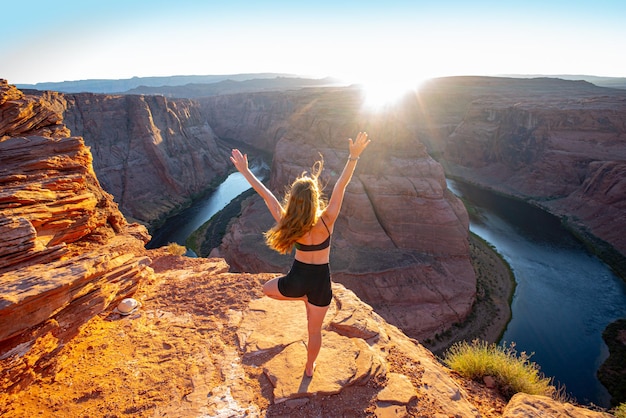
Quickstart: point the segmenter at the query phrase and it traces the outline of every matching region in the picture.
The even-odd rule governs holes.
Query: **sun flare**
[[[380,78],[370,78],[362,81],[359,84],[363,90],[364,96],[364,107],[373,110],[381,110],[393,105],[409,93],[418,89],[420,85],[426,79],[419,77],[398,77],[395,75],[389,75],[388,77]]]

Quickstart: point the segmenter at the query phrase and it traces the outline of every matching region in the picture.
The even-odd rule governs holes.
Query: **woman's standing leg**
[[[315,361],[320,351],[322,339],[321,330],[324,318],[329,306],[321,307],[306,302],[308,329],[307,360],[305,368],[305,372],[308,377],[312,377],[315,366]]]

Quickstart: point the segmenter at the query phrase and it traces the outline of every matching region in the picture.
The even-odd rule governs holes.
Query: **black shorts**
[[[301,297],[306,295],[309,303],[321,307],[325,307],[329,305],[332,299],[332,294],[330,272],[329,264],[307,264],[294,259],[292,267],[287,275],[278,279],[278,289],[283,296],[296,298]]]

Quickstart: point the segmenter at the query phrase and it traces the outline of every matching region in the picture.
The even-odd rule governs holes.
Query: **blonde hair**
[[[322,194],[322,189],[319,182],[319,176],[323,168],[323,159],[315,163],[309,176],[304,172],[294,181],[285,196],[282,205],[283,210],[281,220],[264,234],[267,245],[281,254],[289,253],[298,239],[311,230],[326,207],[326,202]]]

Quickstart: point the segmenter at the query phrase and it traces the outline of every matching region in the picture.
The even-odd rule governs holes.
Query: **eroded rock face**
[[[0,144],[0,358],[3,362],[1,377],[4,389],[13,390],[28,384],[34,370],[44,371],[54,360],[54,354],[78,332],[79,327],[113,303],[134,292],[140,279],[150,275],[149,260],[144,254],[143,246],[149,237],[145,228],[136,224],[129,225],[119,211],[111,195],[102,190],[93,170],[91,154],[80,137],[69,137],[69,131],[62,125],[60,99],[55,93],[36,97],[24,95],[1,79],[0,84],[0,112],[3,117]],[[46,348],[31,355],[31,348],[41,343]]]
[[[475,295],[475,276],[469,260],[468,235],[468,216],[461,202],[447,190],[442,167],[431,158],[412,130],[405,123],[396,123],[400,113],[391,112],[379,115],[362,113],[361,98],[356,91],[344,90],[292,94],[293,110],[284,116],[290,123],[275,122],[281,129],[268,130],[263,124],[258,131],[280,135],[275,147],[269,186],[279,195],[302,172],[310,169],[319,155],[323,156],[325,169],[322,179],[328,196],[347,159],[347,138],[365,129],[373,141],[361,158],[355,174],[347,190],[341,214],[335,225],[331,263],[333,279],[346,285],[390,322],[400,327],[411,336],[418,338],[430,337],[464,318],[470,311]],[[219,249],[211,254],[224,257],[238,271],[283,271],[290,266],[290,257],[275,256],[263,243],[262,232],[270,228],[273,221],[259,197],[248,200],[241,218],[232,224]],[[255,104],[255,95],[246,98],[251,114],[221,120],[220,133],[241,130],[241,119],[266,121],[260,115],[274,114],[264,95]],[[223,99],[216,98],[221,114],[225,115]],[[259,140],[263,145],[271,141],[261,135]],[[282,99],[278,107],[285,112]]]
[[[94,168],[104,189],[113,194],[126,217],[148,225],[153,224],[200,193],[209,189],[214,181],[225,174],[230,167],[227,150],[220,150],[213,131],[199,111],[198,103],[183,99],[173,100],[160,96],[74,94],[65,96],[67,104],[64,116],[65,122],[74,135],[82,136],[94,155]]]
[[[626,91],[600,88],[587,83],[558,80],[499,80],[475,79],[472,87],[461,88],[457,80],[441,81],[422,97],[424,108],[436,103],[438,96],[457,93],[463,106],[457,111],[456,119],[430,118],[430,122],[437,126],[447,125],[449,129],[432,129],[423,136],[431,148],[438,147],[442,161],[450,174],[491,189],[528,200],[567,220],[569,224],[583,233],[607,242],[623,255],[626,255],[626,239],[623,232],[626,222]],[[626,261],[622,268],[626,273]]]
[[[253,145],[255,147],[272,153],[277,142],[283,135],[292,120],[296,118],[308,118],[307,112],[296,112],[299,110],[306,109],[310,102],[315,99],[309,95],[302,95],[295,92],[270,92],[264,93],[224,95],[198,99],[203,113],[211,127],[218,137],[232,139]]]
[[[6,136],[39,135],[50,137],[67,137],[69,132],[63,123],[63,110],[65,106],[65,102],[61,94],[53,92],[42,93],[39,97],[27,96],[4,79],[0,79],[0,139]]]

